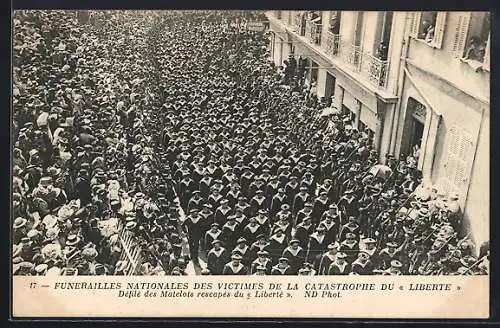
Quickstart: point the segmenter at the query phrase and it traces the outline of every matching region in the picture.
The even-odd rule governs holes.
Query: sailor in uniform
[[[288,243],[288,239],[287,237],[281,228],[277,227],[276,227],[274,231],[274,234],[272,234],[269,240],[270,243],[269,250],[272,262],[272,263],[276,263],[283,253],[284,249],[287,247]]]
[[[286,238],[291,239],[292,229],[292,225],[289,220],[286,214],[278,214],[278,219],[274,224],[273,228],[276,230],[278,228],[282,230],[286,237]]]
[[[224,275],[248,275],[248,269],[245,265],[241,264],[242,256],[237,253],[236,253],[231,256],[231,261],[224,265],[224,267],[222,273]]]
[[[328,251],[324,253],[321,255],[321,259],[319,264],[318,273],[320,275],[327,275],[331,264],[335,261],[338,250],[340,245],[337,243],[332,243],[328,245]]]
[[[346,261],[347,255],[347,254],[343,252],[339,252],[337,255],[335,260],[331,263],[329,268],[328,271],[328,275],[349,275],[351,271],[351,267],[349,263]]]
[[[215,240],[219,240],[221,236],[222,231],[219,228],[219,224],[215,223],[211,223],[211,229],[207,230],[205,234],[204,242],[203,246],[204,250],[208,251],[210,250],[212,246],[212,242]]]
[[[340,240],[344,240],[346,238],[346,234],[348,233],[352,233],[358,236],[359,236],[360,231],[360,227],[355,217],[351,216],[349,219],[348,223],[347,223],[341,227],[339,237]]]
[[[225,248],[221,246],[221,240],[215,240],[212,242],[213,248],[209,252],[207,258],[207,268],[211,273],[213,275],[220,275],[223,273],[223,269],[225,265],[229,259],[229,252]]]
[[[252,259],[258,258],[257,257],[257,252],[260,251],[270,251],[270,243],[266,240],[266,236],[263,234],[259,234],[261,235],[257,236],[257,241],[252,244],[250,250],[250,255]]]
[[[273,266],[271,271],[271,275],[293,275],[292,269],[288,262],[289,261],[287,257],[282,257],[278,259],[278,264],[277,264]]]
[[[315,232],[310,235],[307,250],[306,261],[314,264],[313,268],[318,270],[319,266],[319,262],[321,258],[321,254],[326,250],[328,244],[325,241],[325,228],[321,226],[317,227]]]
[[[305,217],[304,217],[302,222],[296,226],[296,230],[295,233],[294,238],[298,239],[302,248],[307,248],[309,241],[309,237],[312,233],[314,230],[314,226],[313,226],[311,221],[311,217],[307,216]]]
[[[254,217],[249,219],[249,223],[243,228],[242,234],[245,239],[251,244],[252,244],[257,240],[257,236],[261,235],[263,232],[261,227],[257,221],[258,220]]]
[[[383,271],[384,270],[390,267],[391,260],[392,261],[398,259],[398,258],[400,254],[399,250],[397,248],[397,244],[393,242],[390,242],[386,243],[386,248],[382,249],[379,253],[378,255],[379,263],[379,269],[380,267]]]
[[[358,254],[358,258],[352,263],[351,267],[351,271],[359,275],[369,275],[373,274],[374,266],[370,259],[369,254],[361,250]]]
[[[319,226],[323,226],[325,229],[325,243],[329,244],[332,243],[336,242],[337,237],[339,229],[339,227],[332,216],[326,216],[319,224]]]
[[[300,241],[297,239],[292,239],[289,246],[284,250],[282,257],[288,258],[288,262],[291,267],[292,274],[297,274],[298,270],[304,262],[306,254],[306,251],[299,245]]]
[[[318,224],[320,219],[324,212],[328,210],[329,206],[330,199],[328,198],[327,193],[326,191],[322,191],[316,199],[314,200],[313,207],[312,211],[313,211],[312,215],[313,219],[313,224],[317,225]]]
[[[234,216],[228,216],[227,221],[222,228],[222,239],[228,249],[232,249],[235,247],[237,239],[240,234],[239,227],[238,223],[236,221]]]
[[[241,237],[237,240],[237,245],[234,249],[232,253],[237,252],[242,256],[242,260],[241,261],[244,265],[248,266],[251,262],[252,258],[251,260],[250,248],[247,244],[247,240],[245,238]]]
[[[262,266],[265,268],[265,272],[266,274],[270,274],[271,273],[272,263],[271,259],[269,257],[269,252],[264,250],[262,251],[258,251],[257,254],[257,259],[254,260],[251,265],[251,272],[252,274],[256,273],[257,269],[257,267]]]
[[[312,226],[316,226],[317,222],[316,221],[316,225],[313,221],[313,207],[312,203],[308,202],[306,202],[303,208],[297,212],[295,220],[295,224],[302,222],[304,217],[311,217],[311,223],[314,225]]]
[[[355,234],[350,232],[346,234],[346,238],[345,240],[341,242],[340,246],[339,251],[347,254],[347,259],[346,257],[347,262],[351,263],[357,258],[359,249],[359,243],[356,238]]]
[[[222,199],[220,203],[221,204],[215,211],[214,221],[217,223],[221,226],[222,226],[227,222],[227,218],[232,214],[232,209],[229,205],[228,206],[229,202],[227,199]]]
[[[198,209],[192,209],[186,219],[182,224],[182,230],[186,231],[188,236],[190,255],[193,261],[198,261],[199,243],[202,236],[202,227],[203,223],[202,218],[199,214]]]

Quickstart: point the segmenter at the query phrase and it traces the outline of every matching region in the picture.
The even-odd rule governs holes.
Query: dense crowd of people
[[[264,19],[262,13],[222,11],[95,11],[88,17],[68,11],[20,11],[14,16],[13,157],[12,211],[13,261],[15,275],[185,275],[189,264],[201,275],[353,275],[384,274],[388,275],[487,274],[488,264],[486,248],[477,257],[469,234],[464,230],[457,194],[445,195],[434,186],[424,186],[413,155],[400,161],[390,156],[384,166],[368,135],[352,127],[349,116],[336,112],[328,117],[321,114],[328,104],[317,99],[307,88],[303,88],[303,77],[283,72],[269,61],[268,34],[248,28],[248,22]]]

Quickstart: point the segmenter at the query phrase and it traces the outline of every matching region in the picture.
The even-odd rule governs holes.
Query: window
[[[377,30],[375,38],[374,47],[375,47],[374,51],[375,57],[383,61],[386,61],[388,57],[388,51],[391,33],[393,16],[393,12],[385,12],[377,18],[379,19],[376,29]]]
[[[458,21],[455,30],[453,41],[452,49],[456,57],[460,58],[473,66],[481,66],[489,67],[489,50],[490,28],[490,12],[464,12],[459,14]]]
[[[336,35],[340,33],[341,13],[341,11],[333,11],[332,13],[331,11],[331,16],[330,21],[329,30],[331,33]]]
[[[423,12],[414,12],[410,13],[410,33],[415,39],[421,40],[425,42],[431,46],[437,48],[441,48],[444,32],[445,23],[446,19],[446,12],[428,11]]]

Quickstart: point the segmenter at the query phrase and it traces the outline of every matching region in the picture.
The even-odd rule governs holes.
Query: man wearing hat
[[[199,261],[198,260],[198,256],[200,239],[203,237],[203,226],[204,224],[202,216],[199,215],[199,211],[196,209],[192,209],[181,226],[182,230],[188,235],[189,247],[191,259],[195,262]]]
[[[347,190],[346,190],[341,198],[338,203],[338,206],[341,211],[346,214],[347,217],[354,216],[355,218],[357,214],[357,210],[359,207],[358,203],[354,194],[354,190],[350,189],[349,189]]]
[[[343,241],[346,237],[346,233],[350,233],[354,234],[359,237],[360,231],[361,230],[359,224],[358,224],[356,219],[354,216],[350,216],[347,223],[341,227],[339,235],[339,239]]]
[[[269,246],[270,253],[272,264],[276,264],[283,253],[284,249],[287,247],[289,238],[284,232],[282,228],[276,225],[273,232],[269,240],[270,245]]]
[[[347,233],[346,234],[346,239],[341,242],[340,245],[339,251],[347,254],[347,258],[346,259],[350,264],[357,258],[359,250],[359,241],[358,243],[359,236],[358,236],[353,233],[349,232]]]
[[[292,269],[288,263],[288,258],[286,257],[283,257],[279,258],[278,263],[272,267],[271,271],[271,275],[293,275]]]
[[[312,214],[313,220],[313,224],[318,224],[320,219],[325,211],[327,211],[329,207],[330,199],[329,199],[326,191],[322,191],[319,195],[314,201],[313,206],[313,212]],[[314,222],[315,219],[316,222]]]
[[[208,201],[212,206],[214,209],[218,209],[221,205],[222,200],[223,202],[224,197],[219,191],[219,190],[215,188],[213,189],[212,189],[210,194],[208,197]]]
[[[296,230],[294,236],[294,238],[298,239],[300,242],[301,247],[305,249],[308,247],[309,240],[309,236],[314,232],[314,227],[311,221],[311,217],[309,216],[305,216],[307,217],[304,217],[301,223],[300,223],[296,226]]]
[[[378,255],[379,263],[379,267],[384,270],[389,268],[391,263],[391,261],[398,259],[399,259],[400,254],[400,250],[395,242],[387,242],[385,248],[380,251]]]
[[[262,208],[263,209],[259,209],[257,216],[255,216],[255,219],[260,226],[261,233],[265,234],[267,236],[269,235],[270,229],[270,221],[267,215],[267,210]]]
[[[232,253],[236,252],[242,256],[242,260],[241,261],[244,265],[249,266],[252,261],[251,253],[250,248],[247,244],[247,240],[243,237],[241,237],[237,240],[237,244]]]
[[[328,244],[326,243],[325,232],[325,228],[322,226],[318,226],[315,231],[315,232],[310,235],[307,250],[306,260],[314,264],[314,268],[318,271],[320,259],[321,261],[321,256],[326,249]]]
[[[248,204],[247,199],[245,196],[241,196],[238,198],[238,202],[234,207],[236,212],[237,210],[241,211],[246,217],[250,217],[251,213],[251,209],[252,211],[250,204]]]
[[[229,201],[226,199],[222,199],[220,202],[221,205],[215,210],[215,214],[214,219],[215,217],[215,222],[222,226],[227,222],[227,218],[234,213],[232,213],[232,211],[231,207],[229,205]]]
[[[337,252],[336,258],[330,265],[329,269],[328,270],[328,275],[349,275],[351,272],[351,266],[347,261],[347,254],[343,252],[339,252],[338,254]]]
[[[213,183],[213,179],[209,174],[207,171],[205,171],[203,176],[199,183],[199,189],[202,197],[206,199],[210,196],[210,192],[212,183]]]
[[[236,220],[235,216],[230,214],[227,218],[227,220],[223,226],[221,230],[222,230],[222,235],[221,233],[222,240],[227,248],[228,249],[232,249],[236,246],[236,242],[239,237],[241,234],[241,228]]]
[[[315,226],[317,225],[319,218],[313,218],[313,207],[312,203],[308,202],[306,202],[303,208],[297,212],[295,220],[295,224],[302,222],[304,217],[311,217],[311,223]],[[316,219],[316,222],[312,221]]]
[[[327,275],[331,264],[335,261],[338,250],[340,245],[337,243],[330,243],[327,247],[328,250],[320,256],[319,266],[317,271],[319,276],[320,275]]]
[[[388,269],[385,270],[385,273],[389,275],[402,275],[401,269],[403,265],[402,264],[399,260],[392,260]]]
[[[203,248],[205,251],[209,251],[212,247],[212,242],[221,238],[221,235],[222,231],[219,227],[219,224],[215,222],[211,224],[211,228],[210,229],[206,231],[204,239]],[[201,216],[201,211],[200,214]]]
[[[279,211],[281,210],[281,206],[287,202],[285,190],[284,188],[279,188],[277,194],[274,195],[271,200],[270,209],[270,217],[274,219]]]
[[[235,183],[230,184],[230,188],[228,192],[227,191],[226,199],[228,199],[230,208],[231,207],[234,208],[234,207],[238,201],[238,200],[241,195],[240,187],[238,183],[235,182]]]
[[[223,274],[223,269],[226,263],[229,261],[230,255],[225,248],[221,246],[221,240],[214,240],[212,243],[213,248],[209,252],[207,256],[207,269],[209,269],[212,275],[219,275]]]
[[[194,208],[199,209],[201,208],[201,204],[203,200],[203,199],[200,194],[200,191],[198,190],[194,190],[191,194],[191,196],[188,202],[187,210],[189,211]]]
[[[263,230],[262,227],[257,220],[257,216],[249,219],[249,223],[243,228],[242,235],[246,240],[249,244],[253,244],[257,239],[259,235],[263,234]]]
[[[242,256],[237,253],[236,253],[231,256],[231,261],[224,265],[224,267],[222,273],[224,275],[248,275],[248,269],[245,265],[241,264]]]
[[[257,214],[260,210],[264,210],[266,207],[266,198],[262,189],[258,189],[255,196],[251,199],[250,204],[251,211],[250,212],[251,216],[253,216]]]
[[[373,263],[370,259],[370,258],[369,254],[363,251],[359,251],[358,256],[358,257],[351,265],[351,271],[359,275],[370,275],[373,273],[374,267]]]
[[[292,212],[295,217],[299,212],[299,211],[303,209],[305,204],[309,201],[310,196],[307,192],[308,190],[307,186],[301,186],[299,190],[301,191],[297,194],[294,196],[293,200]],[[307,203],[310,204],[310,209],[312,213],[312,205],[313,204]]]
[[[251,267],[251,273],[254,274],[258,271],[257,267],[264,267],[264,271],[266,275],[270,274],[271,272],[272,266],[272,262],[267,251],[263,250],[264,251],[258,251],[257,254],[257,258],[252,262]]]
[[[265,251],[269,252],[270,250],[270,244],[265,234],[261,234],[257,236],[257,241],[252,244],[250,248],[250,258],[252,259],[256,259],[257,257],[257,252],[260,251]]]
[[[300,246],[300,241],[297,239],[292,239],[289,244],[289,245],[283,252],[282,257],[287,258],[290,266],[292,274],[297,274],[299,268],[301,267],[305,260],[306,255],[306,251]]]
[[[291,204],[290,204],[293,209],[293,204],[296,196],[299,192],[300,186],[299,182],[297,181],[297,177],[294,175],[290,175],[289,180],[286,184],[285,186],[286,198]],[[307,190],[307,189],[308,188],[304,189]]]

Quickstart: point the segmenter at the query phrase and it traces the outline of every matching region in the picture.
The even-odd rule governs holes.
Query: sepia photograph
[[[490,167],[490,12],[442,11],[186,10],[15,10],[12,17],[11,226],[12,275],[17,276],[163,276],[350,276],[388,276],[488,276],[490,268]],[[62,279],[50,288],[71,288]],[[171,281],[158,277],[156,284]]]

